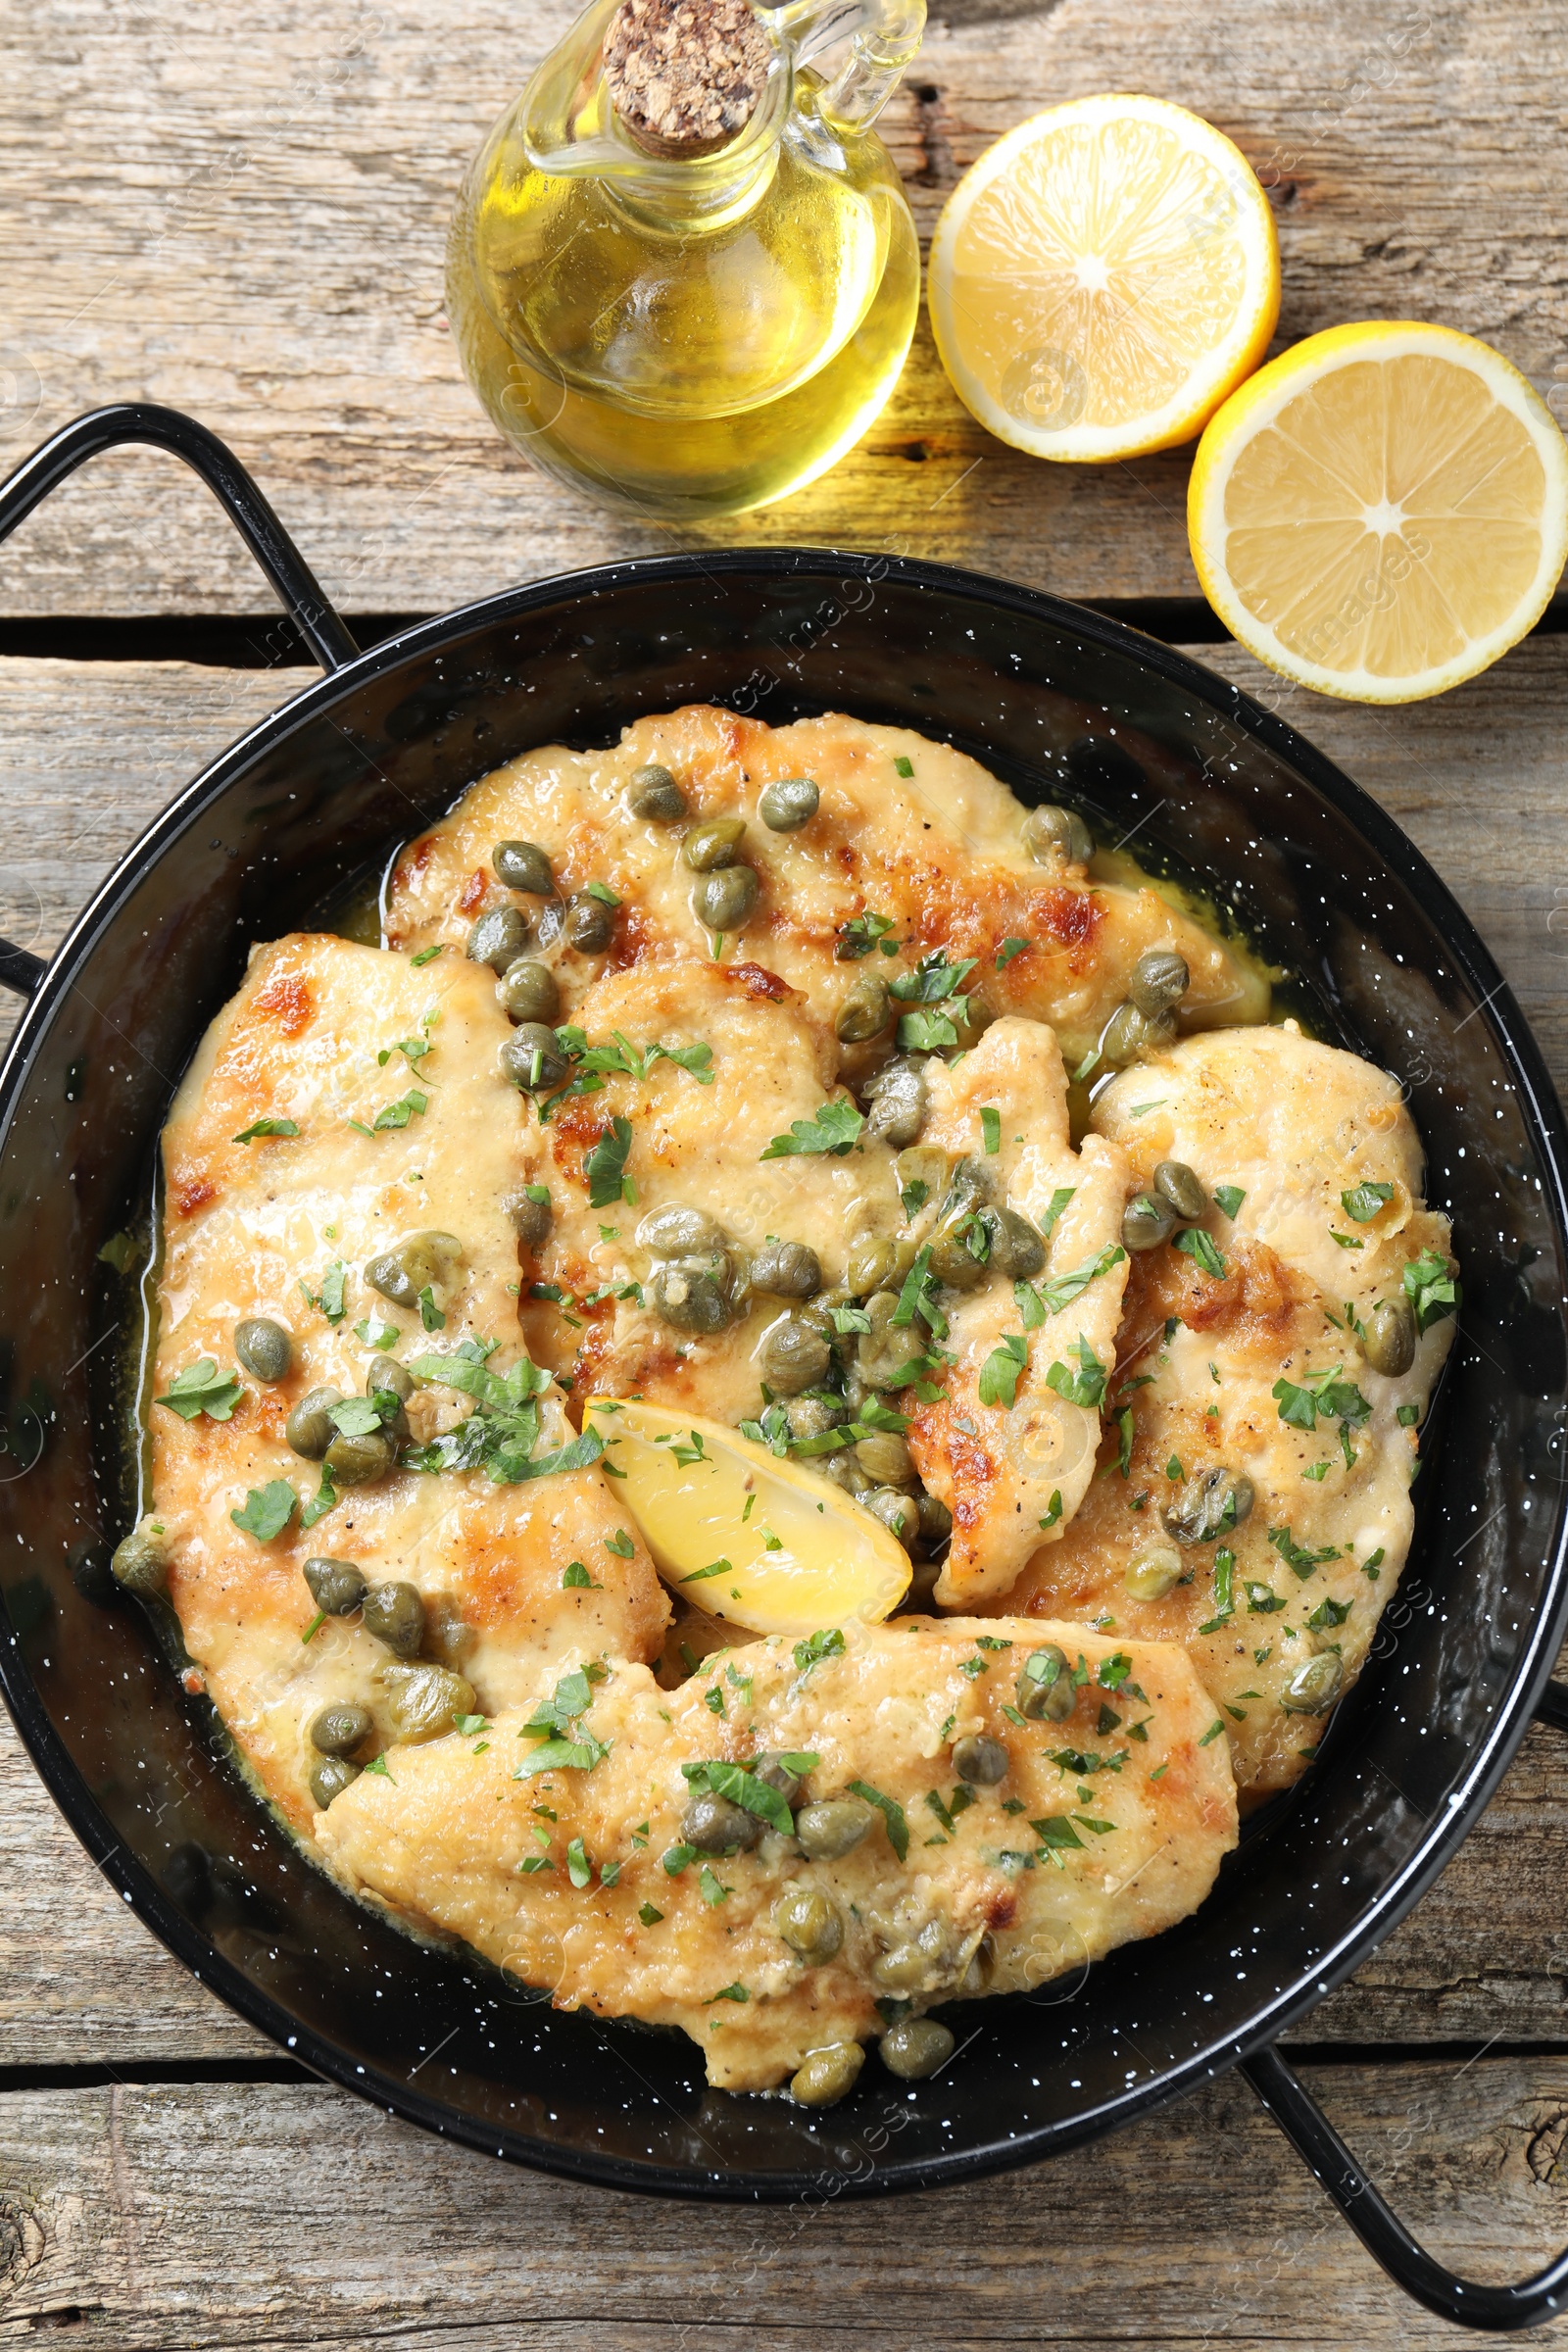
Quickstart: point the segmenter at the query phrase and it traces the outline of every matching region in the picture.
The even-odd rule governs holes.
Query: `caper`
[[[812,1801],[795,1814],[795,1836],[808,1859],[834,1860],[844,1857],[863,1840],[879,1816],[869,1803],[852,1794]]]
[[[1127,1565],[1124,1572],[1124,1586],[1131,1597],[1150,1600],[1161,1598],[1181,1580],[1186,1571],[1181,1554],[1175,1545],[1154,1540],[1147,1543]]]
[[[874,1982],[885,1990],[900,1993],[914,1992],[924,1984],[930,1973],[934,1955],[923,1949],[917,1940],[911,1939],[896,1945],[879,1956],[870,1970]]]
[[[1045,1246],[1037,1229],[1020,1213],[1004,1207],[988,1207],[979,1213],[990,1242],[989,1266],[1006,1279],[1029,1279],[1043,1270],[1046,1258]]]
[[[873,1390],[899,1386],[916,1357],[924,1352],[924,1342],[911,1322],[901,1326],[893,1321],[899,1303],[897,1294],[885,1291],[875,1294],[864,1308],[871,1330],[858,1336],[857,1347],[857,1363],[863,1379]]]
[[[734,866],[737,862],[739,847],[746,830],[745,819],[738,817],[719,817],[701,821],[687,833],[682,843],[681,854],[687,866],[700,874]]]
[[[864,1091],[870,1106],[867,1118],[868,1131],[899,1150],[916,1144],[928,1113],[928,1096],[921,1063],[900,1056],[885,1064],[867,1084]]]
[[[541,846],[532,842],[510,840],[498,844],[492,854],[492,864],[499,879],[511,889],[546,898],[554,896],[556,887],[550,858]]]
[[[767,1333],[760,1353],[760,1377],[778,1395],[793,1396],[821,1382],[831,1362],[831,1348],[826,1339],[806,1322],[791,1316],[774,1325]]]
[[[785,1408],[787,1426],[791,1437],[798,1440],[819,1436],[840,1425],[845,1417],[845,1406],[836,1398],[818,1393],[796,1396],[790,1399]]]
[[[983,1938],[970,1957],[956,1987],[957,1994],[964,1997],[976,1997],[986,1990],[994,1972],[994,1953],[988,1938]]]
[[[364,1706],[350,1702],[337,1702],[329,1705],[319,1711],[310,1724],[309,1737],[318,1752],[324,1755],[345,1756],[364,1743],[373,1729],[373,1718]]]
[[[1279,1701],[1281,1708],[1292,1713],[1318,1714],[1326,1711],[1339,1695],[1344,1679],[1343,1661],[1336,1652],[1325,1651],[1303,1662],[1293,1674]]]
[[[858,1499],[865,1498],[874,1491],[873,1483],[856,1459],[852,1450],[837,1450],[815,1464],[820,1475]]]
[[[782,833],[794,831],[808,823],[817,810],[820,799],[818,785],[809,777],[798,776],[775,781],[766,787],[760,798],[759,812],[764,824],[772,831]]]
[[[667,767],[658,763],[647,763],[633,770],[629,779],[628,804],[633,815],[657,822],[673,822],[686,814],[688,807],[687,797]]]
[[[552,1090],[565,1078],[569,1064],[560,1047],[554,1030],[546,1023],[531,1021],[519,1025],[500,1049],[499,1057],[504,1075],[520,1090],[530,1093]]]
[[[368,1285],[395,1304],[411,1308],[418,1305],[422,1289],[449,1284],[463,1264],[463,1246],[454,1235],[434,1229],[410,1236],[391,1250],[368,1261],[364,1272]]]
[[[453,1729],[458,1718],[475,1713],[476,1701],[472,1686],[464,1676],[441,1664],[387,1664],[380,1673],[387,1693],[389,1711],[398,1739],[411,1741],[441,1736]]]
[[[990,1277],[990,1236],[980,1212],[965,1208],[936,1231],[931,1243],[930,1272],[938,1282],[955,1289],[973,1290],[983,1285]],[[980,1247],[978,1256],[969,1245],[972,1240]]]
[[[517,908],[509,906],[491,909],[479,916],[470,929],[466,950],[468,958],[491,966],[500,975],[522,954],[529,941],[529,923]]]
[[[325,1810],[340,1792],[360,1776],[361,1767],[341,1757],[324,1758],[311,1773],[309,1784],[314,1798],[318,1808]]]
[[[293,1407],[285,1422],[285,1441],[295,1453],[308,1460],[321,1460],[337,1434],[330,1417],[330,1408],[342,1401],[341,1394],[334,1388],[322,1386],[309,1391]]]
[[[753,1260],[750,1279],[753,1290],[768,1296],[807,1298],[816,1296],[822,1288],[821,1266],[816,1252],[808,1246],[798,1242],[776,1242],[765,1245]]]
[[[120,1543],[112,1553],[110,1565],[113,1576],[125,1590],[144,1596],[160,1593],[167,1590],[169,1561],[164,1544],[146,1529],[137,1529]]]
[[[835,1016],[835,1034],[841,1042],[848,1044],[866,1042],[879,1035],[887,1027],[891,1010],[891,1002],[886,984],[867,974],[859,979],[843,1000]]]
[[[1409,1371],[1414,1360],[1416,1336],[1413,1313],[1408,1302],[1401,1298],[1384,1300],[1375,1305],[1366,1318],[1363,1350],[1367,1364],[1375,1372],[1390,1377],[1398,1377]]]
[[[1222,1466],[1190,1477],[1160,1512],[1166,1532],[1180,1544],[1207,1543],[1238,1526],[1248,1517],[1254,1499],[1251,1479]]]
[[[662,1261],[657,1267],[651,1287],[653,1311],[676,1328],[701,1334],[712,1334],[724,1329],[735,1318],[736,1306],[733,1295],[734,1269],[727,1252],[720,1251],[708,1256],[690,1255]]]
[[[1149,1016],[1127,1002],[1112,1013],[1100,1039],[1100,1057],[1110,1067],[1125,1067],[1169,1044],[1175,1036],[1174,1015]]]
[[[553,1205],[549,1198],[533,1199],[530,1191],[544,1189],[520,1187],[503,1198],[502,1206],[522,1246],[537,1250],[548,1238],[553,1222]]]
[[[396,1444],[389,1431],[384,1429],[355,1435],[335,1434],[322,1459],[336,1485],[355,1486],[375,1483],[393,1467],[396,1456]]]
[[[1017,1710],[1031,1721],[1062,1722],[1074,1709],[1077,1693],[1069,1662],[1063,1650],[1053,1642],[1033,1651],[1022,1663],[1016,1684]]]
[[[790,2081],[791,2094],[798,2102],[813,2106],[832,2105],[845,2097],[854,2086],[863,2066],[864,2050],[857,2041],[841,2041],[808,2053]]]
[[[402,1658],[411,1658],[417,1652],[424,1635],[425,1607],[416,1589],[407,1582],[393,1581],[369,1589],[365,1595],[363,1626]]]
[[[729,1800],[708,1791],[694,1797],[681,1816],[680,1833],[682,1841],[703,1852],[713,1853],[756,1845],[763,1828],[760,1819]]]
[[[318,1610],[323,1614],[333,1616],[347,1615],[360,1606],[366,1594],[368,1581],[355,1562],[331,1557],[312,1557],[304,1563],[303,1576]]]
[[[903,1487],[912,1483],[915,1475],[912,1458],[905,1439],[894,1432],[878,1431],[856,1444],[855,1452],[861,1467],[878,1487]]]
[[[568,899],[564,914],[563,933],[567,945],[582,954],[597,955],[609,950],[613,936],[612,910],[594,894],[586,892]]]
[[[793,1806],[804,1784],[804,1776],[790,1767],[781,1756],[774,1755],[759,1759],[752,1767],[754,1776],[778,1791],[787,1805]]]
[[[1061,862],[1083,864],[1093,856],[1093,841],[1087,826],[1076,813],[1054,805],[1044,805],[1031,810],[1025,818],[1023,829],[1024,846],[1033,859],[1041,863]]]
[[[234,1352],[241,1365],[258,1379],[269,1384],[280,1382],[289,1371],[293,1352],[291,1336],[284,1326],[270,1318],[256,1317],[243,1320],[235,1326]]]
[[[953,1524],[951,1510],[938,1496],[923,1491],[916,1495],[917,1514],[921,1540],[928,1549],[933,1549],[951,1538]]]
[[[879,2057],[891,2073],[905,2081],[924,2080],[937,2072],[952,2055],[956,2045],[954,2033],[933,2018],[902,2018],[885,2033],[878,2045]]]
[[[1190,1223],[1199,1221],[1208,1213],[1210,1205],[1208,1194],[1194,1170],[1186,1163],[1166,1158],[1156,1165],[1153,1180],[1154,1194],[1171,1207],[1179,1218]]]
[[[640,1247],[655,1256],[688,1256],[715,1252],[723,1248],[726,1238],[723,1228],[707,1211],[679,1204],[669,1204],[645,1214],[636,1228],[635,1240]]]
[[[979,1786],[995,1786],[1005,1778],[1010,1766],[1010,1759],[1006,1746],[989,1735],[968,1735],[955,1742],[952,1750],[953,1766],[958,1778],[967,1784]]]
[[[1168,1203],[1148,1194],[1139,1194],[1132,1199],[1124,1211],[1121,1227],[1121,1238],[1124,1246],[1131,1251],[1147,1250],[1168,1241],[1175,1227],[1175,1213]]]
[[[1176,1010],[1190,984],[1190,970],[1184,958],[1175,951],[1167,949],[1150,949],[1138,957],[1128,983],[1129,999],[1142,1013],[1155,1017]]]
[[[823,1891],[806,1886],[787,1887],[773,1905],[772,1920],[775,1932],[792,1950],[810,1963],[819,1964],[831,1959],[841,1948],[844,1931],[842,1915],[836,1903]]]
[[[918,1512],[912,1497],[891,1487],[881,1487],[863,1496],[863,1505],[886,1526],[899,1542],[907,1547],[918,1540]]]
[[[367,1394],[371,1396],[381,1392],[391,1392],[404,1403],[414,1394],[416,1385],[413,1374],[403,1365],[383,1352],[374,1356],[366,1377]]]
[[[760,890],[759,876],[750,865],[732,865],[702,874],[693,892],[692,906],[694,916],[705,929],[714,933],[734,931],[742,928],[756,906]]]
[[[899,1266],[899,1251],[893,1238],[883,1235],[870,1235],[856,1244],[850,1252],[846,1272],[846,1287],[856,1297],[864,1297],[891,1283]]]
[[[516,959],[506,968],[497,984],[497,1003],[513,1021],[551,1025],[556,1021],[560,1007],[560,991],[555,976],[548,966],[537,960],[524,956]]]

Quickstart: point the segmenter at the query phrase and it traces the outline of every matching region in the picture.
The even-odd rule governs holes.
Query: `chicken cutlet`
[[[994,1605],[1010,1616],[1082,1617],[1135,1638],[1182,1642],[1227,1721],[1239,1788],[1251,1802],[1292,1783],[1314,1754],[1324,1717],[1360,1672],[1409,1551],[1420,1426],[1453,1335],[1456,1297],[1447,1219],[1423,1205],[1421,1146],[1394,1077],[1356,1056],[1280,1028],[1190,1038],[1109,1084],[1095,1103],[1094,1123],[1129,1155],[1149,1208],[1162,1205],[1160,1170],[1186,1169],[1212,1204],[1174,1238],[1135,1251],[1098,1475],[1076,1516]]]
[[[477,1739],[457,1734],[389,1751],[386,1775],[361,1777],[316,1824],[331,1866],[414,1928],[456,1934],[524,1984],[549,1987],[557,2004],[682,2027],[703,2051],[710,2082],[734,2091],[772,2088],[817,2054],[853,2075],[860,2040],[882,2029],[881,2000],[909,2012],[979,1993],[1030,1989],[1182,1918],[1202,1900],[1237,1834],[1233,1781],[1211,1703],[1178,1647],[1113,1642],[1070,1624],[914,1619],[880,1628],[849,1626],[797,1644],[774,1639],[717,1652],[676,1691],[662,1690],[645,1668],[584,1657],[568,1676],[540,1673],[533,1708],[499,1715]],[[1037,1658],[1053,1680],[1030,1679]]]
[[[653,1565],[595,1465],[536,1476],[539,1465],[575,1443],[557,1391],[520,1395],[506,1433],[533,1449],[457,1469],[387,1469],[394,1438],[439,1446],[484,1374],[498,1383],[521,1354],[516,1333],[517,1238],[508,1206],[520,1185],[522,1110],[497,1060],[508,1031],[485,973],[457,959],[418,971],[407,959],[325,936],[294,936],[255,952],[242,989],[210,1027],[176,1098],[164,1137],[165,1239],[150,1432],[151,1514],[188,1652],[264,1794],[305,1834],[317,1813],[309,1783],[323,1761],[309,1727],[329,1706],[366,1710],[365,1742],[452,1706],[507,1706],[534,1686],[542,1660],[594,1643],[635,1660],[658,1654],[668,1610]],[[312,1558],[336,1572],[335,1592],[392,1590],[403,1611],[394,1648],[369,1630],[375,1612],[323,1613],[301,1572]],[[455,1359],[470,1391],[409,1382],[409,1362],[453,1356],[466,1341],[481,1362]],[[406,1303],[366,1280],[376,1266]],[[569,1578],[572,1561],[592,1561],[592,1580]],[[401,1255],[417,1286],[386,1268]]]
[[[1156,948],[1179,953],[1191,975],[1179,1018],[1192,1029],[1266,1018],[1269,983],[1256,959],[1204,929],[1169,893],[1090,876],[1081,822],[1033,820],[1007,788],[969,756],[909,731],[830,714],[778,728],[701,704],[634,723],[612,750],[582,753],[556,746],[528,754],[474,783],[449,816],[412,841],[397,858],[386,892],[387,938],[396,948],[464,947],[480,917],[511,913],[514,950],[552,970],[567,1016],[604,967],[706,956],[714,935],[789,982],[831,1026],[871,976],[898,981],[934,951],[980,972],[967,989],[993,1013],[1014,1013],[1052,1024],[1074,1067],[1124,1001],[1138,956]],[[502,844],[548,858],[543,875],[521,855],[501,862],[534,887],[509,888],[495,864]],[[804,779],[818,798],[770,799]],[[658,770],[674,798],[662,800],[645,779]],[[768,824],[769,808],[791,820],[782,831]]]

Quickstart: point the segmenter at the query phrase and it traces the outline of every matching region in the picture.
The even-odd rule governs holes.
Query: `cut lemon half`
[[[1531,628],[1547,603],[1568,556],[1568,449],[1551,415],[1528,381],[1491,347],[1449,328],[1407,322],[1346,324],[1306,339],[1262,368],[1211,420],[1197,455],[1189,490],[1189,533],[1196,573],[1213,609],[1238,640],[1275,670],[1328,695],[1370,703],[1397,704],[1433,696],[1486,668]]]
[[[1203,120],[1160,99],[1116,94],[1076,100],[1038,116],[1006,134],[965,175],[943,211],[931,251],[927,298],[940,356],[956,392],[977,419],[1004,442],[1035,455],[1068,462],[1107,462],[1167,448],[1196,437],[1220,403],[1261,360],[1277,321],[1281,289],[1277,240],[1268,201],[1241,151]]]
[[[912,1570],[908,1554],[886,1527],[840,1489],[721,1424],[639,1402],[594,1398],[587,1402],[583,1422],[603,1439],[616,1496],[631,1513],[664,1581],[704,1611],[758,1633],[800,1637],[822,1627],[886,1619],[907,1591]]]

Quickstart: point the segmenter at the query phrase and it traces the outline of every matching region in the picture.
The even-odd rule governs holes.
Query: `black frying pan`
[[[323,2075],[475,2148],[622,2187],[746,2200],[926,2186],[1061,2151],[1238,2063],[1374,2254],[1430,2309],[1474,2327],[1516,2328],[1549,2316],[1568,2287],[1568,2255],[1514,2288],[1465,2285],[1431,2260],[1397,2223],[1273,2045],[1379,1944],[1447,1862],[1493,1793],[1534,1713],[1568,1731],[1568,1692],[1548,1680],[1567,1615],[1562,1403],[1567,1373],[1563,1118],[1529,1029],[1467,918],[1400,829],[1295,732],[1170,649],[1069,604],[939,565],[797,550],[680,556],[616,564],[516,590],[417,627],[361,657],[254,483],[205,429],[165,409],[123,407],[83,418],[42,448],[0,492],[0,539],[88,454],[125,440],[155,443],[185,459],[220,496],[328,673],[237,743],[183,791],[97,893],[51,963],[0,943],[0,979],[30,1000],[0,1077],[0,1366],[9,1398],[0,1479],[0,1688],[44,1780],[90,1853],[171,1949],[246,2017]],[[1151,1945],[1125,1947],[1078,1981],[962,2011],[971,2044],[936,2082],[894,2093],[874,2066],[836,2110],[707,2093],[685,2039],[555,2012],[473,1962],[416,1947],[312,1871],[242,1788],[206,1701],[187,1699],[103,1566],[126,1510],[108,1365],[125,1310],[121,1279],[94,1257],[144,1184],[169,1100],[202,1028],[239,982],[249,944],[299,925],[496,762],[546,740],[608,743],[631,718],[702,698],[781,721],[830,707],[955,740],[1032,800],[1069,798],[1102,835],[1209,877],[1263,948],[1290,969],[1317,1027],[1400,1074],[1430,1152],[1429,1196],[1454,1218],[1467,1299],[1446,1389],[1447,1436],[1422,1474],[1417,1544],[1368,1667],[1301,1785],[1255,1819],[1200,1913]]]

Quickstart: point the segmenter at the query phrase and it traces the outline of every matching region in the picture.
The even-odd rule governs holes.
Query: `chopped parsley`
[[[402,1336],[399,1327],[381,1321],[373,1315],[358,1321],[354,1328],[356,1335],[364,1344],[375,1351],[389,1351]]]
[[[824,1102],[812,1120],[794,1120],[789,1135],[773,1137],[760,1156],[763,1161],[790,1156],[827,1155],[844,1156],[855,1147],[864,1123],[862,1113],[848,1101]]]
[[[298,1499],[294,1490],[288,1482],[279,1479],[270,1481],[263,1488],[249,1490],[244,1507],[228,1513],[235,1526],[264,1543],[272,1541],[281,1534],[295,1514]]]
[[[1103,1399],[1108,1368],[1099,1359],[1088,1340],[1081,1335],[1067,1351],[1077,1356],[1080,1368],[1076,1375],[1062,1362],[1053,1362],[1046,1374],[1047,1385],[1067,1402],[1088,1409],[1098,1411]]]
[[[603,1539],[605,1547],[612,1553],[621,1558],[630,1558],[634,1556],[635,1544],[626,1530],[617,1528],[613,1535]]]
[[[588,1185],[589,1205],[598,1209],[622,1200],[635,1204],[637,1195],[635,1184],[625,1171],[632,1141],[632,1127],[624,1117],[612,1117],[610,1127],[584,1156],[583,1173]]]
[[[606,1670],[600,1666],[574,1669],[559,1681],[551,1697],[538,1703],[518,1737],[533,1736],[542,1741],[516,1767],[512,1778],[520,1781],[554,1769],[592,1770],[609,1752],[609,1746],[595,1739],[578,1720],[592,1703],[592,1683],[604,1678]]]
[[[639,1907],[637,1916],[641,1924],[646,1927],[659,1924],[665,1916],[650,1902],[645,1901]]]
[[[217,1422],[227,1422],[244,1393],[243,1385],[233,1372],[220,1372],[217,1360],[204,1355],[175,1375],[167,1394],[154,1399],[189,1423],[202,1414]]]
[[[1001,1147],[1001,1113],[994,1105],[982,1105],[980,1111],[980,1116],[985,1154],[990,1155],[999,1154]]]
[[[681,1770],[694,1795],[707,1792],[725,1798],[786,1837],[794,1834],[794,1821],[790,1806],[780,1790],[742,1764],[720,1759],[682,1764]],[[798,1778],[814,1768],[819,1759],[815,1754],[788,1758],[789,1768],[798,1770]]]
[[[870,954],[894,927],[893,918],[873,911],[866,911],[848,920],[839,930],[835,945],[835,958],[842,961],[857,960]]]
[[[1247,1196],[1245,1190],[1234,1185],[1226,1184],[1211,1187],[1211,1198],[1228,1219],[1234,1220]]]
[[[571,1561],[561,1576],[561,1587],[564,1590],[602,1590],[591,1577],[585,1564],[580,1561]]]
[[[368,1137],[379,1132],[406,1129],[414,1116],[424,1114],[428,1107],[428,1096],[417,1088],[411,1088],[404,1096],[383,1105],[369,1126],[352,1118],[347,1123],[358,1132]]]
[[[1339,1420],[1346,1427],[1358,1425],[1370,1417],[1371,1408],[1357,1385],[1340,1379],[1341,1367],[1337,1365],[1325,1372],[1311,1377],[1305,1384],[1298,1384],[1281,1377],[1270,1392],[1277,1401],[1280,1420],[1307,1431],[1315,1430],[1319,1414]]]
[[[230,1139],[236,1145],[249,1145],[252,1141],[264,1138],[293,1138],[300,1134],[300,1128],[294,1120],[287,1118],[262,1117]]]
[[[1038,1221],[1040,1232],[1045,1239],[1050,1239],[1055,1225],[1075,1195],[1076,1187],[1066,1187],[1054,1190],[1048,1207]]]
[[[820,1629],[794,1644],[793,1654],[796,1667],[801,1672],[808,1672],[816,1664],[827,1658],[844,1655],[846,1647],[844,1636],[839,1628]]]
[[[422,1380],[459,1391],[473,1399],[476,1410],[455,1428],[425,1445],[404,1449],[400,1466],[428,1473],[483,1468],[493,1484],[510,1484],[587,1467],[602,1457],[604,1441],[592,1430],[542,1455],[533,1452],[540,1434],[539,1397],[550,1385],[550,1376],[523,1354],[504,1376],[489,1371],[487,1358],[493,1348],[466,1338],[451,1354],[427,1353],[416,1358],[411,1369]]]
[[[1308,1627],[1313,1630],[1321,1630],[1342,1626],[1350,1614],[1353,1603],[1349,1600],[1342,1602],[1326,1596],[1306,1620]]]
[[[443,951],[442,944],[433,944],[415,954],[410,960],[413,968],[419,968],[440,956]]]
[[[1394,1187],[1390,1184],[1375,1182],[1364,1182],[1352,1189],[1342,1191],[1341,1200],[1343,1210],[1353,1223],[1368,1224],[1394,1197]]]
[[[1289,1526],[1269,1528],[1269,1541],[1298,1577],[1304,1581],[1320,1565],[1339,1558],[1343,1555],[1338,1548],[1331,1545],[1312,1550],[1297,1543]]]
[[[890,1843],[901,1863],[906,1859],[908,1847],[908,1831],[905,1811],[899,1803],[863,1781],[856,1780],[849,1783],[850,1790],[877,1808],[883,1815]]]
[[[1120,1244],[1107,1244],[1096,1257],[1061,1275],[1038,1285],[1021,1280],[1014,1283],[1014,1295],[1026,1329],[1038,1327],[1048,1316],[1060,1312],[1086,1291],[1091,1284],[1124,1260],[1126,1252]]]
[[[1055,1489],[1051,1497],[1047,1512],[1038,1522],[1042,1531],[1048,1531],[1061,1520],[1063,1507],[1061,1492]]]
[[[1436,1251],[1428,1250],[1404,1266],[1402,1273],[1403,1288],[1413,1309],[1418,1333],[1423,1333],[1438,1321],[1456,1313],[1462,1295],[1445,1259]]]
[[[1235,1555],[1229,1548],[1221,1547],[1216,1551],[1214,1565],[1215,1615],[1197,1629],[1202,1636],[1219,1630],[1233,1617],[1235,1605],[1233,1586]]]
[[[1225,1261],[1212,1240],[1200,1227],[1186,1228],[1176,1236],[1174,1245],[1176,1249],[1191,1256],[1204,1273],[1217,1280],[1224,1279],[1227,1271]]]
[[[1035,944],[1026,938],[1008,934],[998,946],[995,956],[995,968],[999,971],[1003,970],[1019,955]]]
[[[990,1353],[980,1371],[977,1394],[980,1404],[1012,1408],[1015,1404],[1018,1380],[1027,1363],[1027,1344],[1021,1336],[1010,1334],[1004,1336],[1000,1346]]]
[[[897,773],[905,779],[912,779],[914,771],[912,763],[906,756],[899,755],[894,757],[893,763]]]
[[[335,1260],[327,1268],[321,1278],[319,1293],[313,1293],[301,1279],[298,1286],[309,1304],[320,1312],[327,1321],[334,1326],[344,1318],[346,1311],[345,1297],[347,1270],[344,1260]]]

